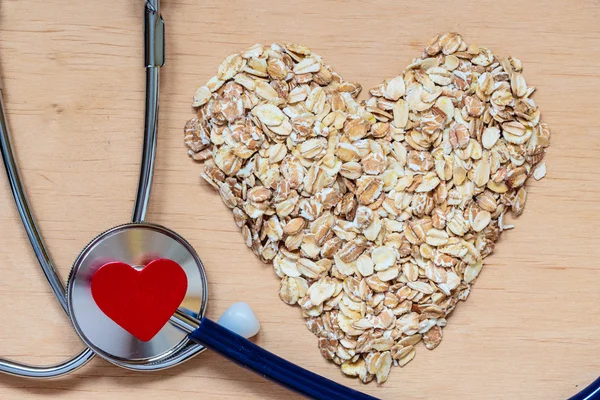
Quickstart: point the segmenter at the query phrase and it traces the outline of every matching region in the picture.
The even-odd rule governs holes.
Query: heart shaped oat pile
[[[392,365],[404,366],[414,358],[419,341],[432,350],[440,343],[446,319],[460,300],[465,300],[486,256],[490,255],[501,232],[512,227],[503,223],[505,212],[521,215],[526,199],[525,181],[531,175],[540,180],[545,174],[545,164],[539,164],[549,143],[550,131],[543,122],[524,78],[520,61],[514,58],[497,59],[489,49],[467,45],[458,34],[448,33],[431,39],[421,58],[415,59],[400,76],[387,80],[370,91],[371,97],[365,102],[356,101],[361,85],[345,81],[308,48],[293,44],[254,47],[229,57],[218,67],[218,74],[197,90],[193,100],[199,114],[185,125],[185,141],[193,159],[204,162],[203,178],[218,190],[225,204],[230,207],[247,245],[263,262],[271,262],[281,280],[280,297],[287,305],[299,304],[307,326],[317,337],[322,356],[339,364],[346,375],[359,377],[365,383],[375,379],[381,384],[386,381]]]

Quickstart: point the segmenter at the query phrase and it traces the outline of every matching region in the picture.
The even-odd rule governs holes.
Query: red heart
[[[165,325],[184,299],[187,289],[187,275],[179,264],[171,260],[165,259],[158,259],[151,262],[140,271],[123,262],[110,262],[99,268],[92,277],[91,286],[92,295],[99,308],[112,320],[132,335],[144,342],[151,340]]]

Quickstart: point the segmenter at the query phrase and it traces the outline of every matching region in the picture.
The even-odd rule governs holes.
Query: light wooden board
[[[358,1],[324,0],[269,1],[163,0],[163,13],[167,23],[168,65],[162,70],[160,129],[155,181],[148,219],[175,229],[195,246],[207,267],[210,287],[209,317],[217,317],[234,301],[248,301],[263,324],[256,343],[322,375],[385,399],[440,399],[565,399],[600,375],[600,308],[598,250],[600,243],[600,139],[597,95],[600,91],[600,4],[599,0],[547,1]],[[535,98],[553,132],[546,180],[531,183],[527,207],[515,230],[504,235],[466,303],[461,304],[450,319],[442,345],[432,353],[420,348],[415,360],[403,369],[394,369],[383,388],[344,378],[337,368],[320,357],[315,337],[304,327],[298,309],[286,306],[277,297],[278,281],[271,267],[261,264],[245,246],[222,200],[199,177],[200,167],[187,158],[182,142],[182,126],[193,114],[189,103],[196,87],[212,76],[223,57],[257,42],[294,41],[310,46],[347,79],[360,81],[366,89],[401,71],[434,33],[459,30],[468,42],[486,45],[499,55],[514,55],[523,61],[528,83],[539,88]],[[6,106],[22,174],[43,234],[64,278],[80,249],[98,232],[130,219],[138,171],[143,120],[144,74],[142,67],[142,0],[26,0],[5,0],[0,3],[0,60],[6,94]],[[71,377],[41,382],[0,376],[0,399],[27,399],[57,395],[64,399],[104,399],[293,398],[284,390],[207,352],[179,367],[159,373],[133,373],[96,359]],[[16,212],[4,173],[0,173],[0,354],[18,360],[40,364],[54,363],[74,355],[82,346],[50,292],[32,254]]]

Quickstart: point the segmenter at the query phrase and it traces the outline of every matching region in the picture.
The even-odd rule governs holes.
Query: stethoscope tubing
[[[600,399],[600,376],[592,383],[577,394],[568,400],[596,400]]]
[[[233,362],[285,387],[311,399],[324,400],[339,399],[376,400],[377,398],[337,383],[294,364],[268,351],[213,321],[207,318],[196,319],[178,310],[171,319],[171,323],[188,333],[190,339],[208,348]]]

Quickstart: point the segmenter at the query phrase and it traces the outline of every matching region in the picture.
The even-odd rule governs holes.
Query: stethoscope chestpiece
[[[187,288],[179,307],[193,318],[200,319],[204,316],[208,296],[206,275],[203,264],[192,246],[176,233],[162,226],[146,223],[131,223],[112,228],[99,235],[86,246],[77,258],[70,273],[67,286],[67,299],[70,318],[76,331],[85,344],[101,356],[111,362],[125,367],[129,364],[143,364],[149,366],[156,365],[160,369],[161,363],[185,347],[189,343],[188,334],[169,323],[165,324],[149,341],[141,341],[104,313],[91,292],[93,277],[100,268],[112,263],[122,263],[139,270],[157,260],[171,260],[179,265],[187,278]],[[115,292],[107,295],[114,295],[116,304],[123,293]],[[161,296],[170,289],[167,285],[163,290],[157,290],[157,295]],[[165,280],[164,285],[170,284]]]

